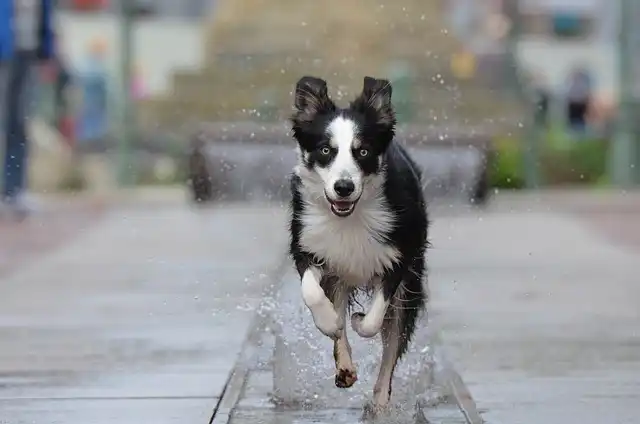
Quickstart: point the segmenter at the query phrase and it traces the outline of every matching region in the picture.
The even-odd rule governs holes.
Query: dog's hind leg
[[[383,346],[383,353],[378,377],[374,387],[374,413],[387,408],[392,392],[392,380],[397,362],[406,351],[411,338],[414,332],[417,319],[425,303],[425,296],[420,278],[411,278],[411,281],[403,283],[398,289],[391,301],[390,307],[387,312],[381,331]]]
[[[350,388],[357,380],[357,372],[352,359],[352,351],[347,336],[347,331],[344,327],[348,306],[348,300],[351,292],[350,288],[345,285],[339,283],[334,285],[330,293],[330,297],[336,309],[343,328],[339,336],[334,342],[334,347],[333,351],[336,369],[335,385],[340,388]]]

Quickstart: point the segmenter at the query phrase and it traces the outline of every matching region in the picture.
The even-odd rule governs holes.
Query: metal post
[[[610,153],[609,171],[612,182],[617,186],[628,187],[635,183],[637,173],[634,168],[636,159],[636,143],[634,139],[634,130],[632,112],[634,94],[632,66],[633,54],[631,50],[630,37],[635,24],[632,20],[634,9],[633,0],[619,0],[619,34],[618,43],[619,87],[619,105],[616,129]]]
[[[526,142],[524,154],[524,176],[526,187],[530,189],[534,189],[539,187],[540,179],[538,167],[540,144],[543,135],[543,131],[537,119],[533,119],[527,127],[525,137]],[[532,114],[536,113],[536,106],[534,103],[534,108],[526,109],[531,111]]]
[[[523,87],[524,82],[519,72],[518,61],[518,46],[521,38],[522,26],[522,20],[519,0],[511,0],[505,3],[506,8],[506,12],[511,22],[511,26],[507,34],[506,49],[506,56],[507,76],[510,81],[511,89],[518,101],[522,102],[526,105],[525,110],[528,115],[527,124],[523,136],[523,149],[522,153],[523,167],[523,175],[526,187],[530,189],[537,188],[539,184],[538,165],[538,148],[541,132],[534,117],[536,105],[531,95],[531,87]]]
[[[133,49],[133,22],[134,18],[133,7],[134,2],[127,0],[120,0],[120,88],[120,102],[119,110],[120,110],[118,134],[118,183],[122,186],[126,186],[132,184],[133,171],[131,159],[131,145],[135,136],[135,122],[134,107],[131,95],[132,77]]]
[[[505,75],[508,80],[509,88],[512,94],[519,98],[520,94],[521,94],[519,84],[517,70],[517,57],[518,41],[520,37],[521,27],[521,23],[519,7],[519,1],[517,0],[506,1],[504,8],[504,12],[510,21],[510,26],[506,35],[505,50],[506,55],[505,56]]]

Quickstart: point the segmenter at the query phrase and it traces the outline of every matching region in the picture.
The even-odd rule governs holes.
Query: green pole
[[[517,57],[518,44],[520,37],[521,27],[521,23],[519,7],[519,1],[514,0],[506,3],[506,12],[511,24],[506,36],[506,59],[505,63],[506,67],[506,76],[509,81],[509,87],[512,94],[517,98],[521,98],[521,88],[519,84]]]
[[[522,22],[520,10],[520,1],[514,0],[506,3],[508,15],[511,21],[511,26],[507,34],[506,49],[506,56],[507,76],[510,80],[511,90],[517,100],[525,104],[525,110],[529,115],[528,123],[525,127],[523,136],[524,142],[522,147],[523,173],[526,187],[530,189],[537,188],[539,184],[539,179],[537,163],[538,163],[538,147],[541,131],[534,116],[536,111],[535,109],[536,105],[530,95],[529,87],[524,87],[522,79],[519,73],[518,58],[518,47],[521,36],[522,26]]]
[[[132,184],[131,144],[135,135],[135,120],[133,102],[131,96],[133,52],[133,22],[134,18],[132,5],[134,2],[126,0],[120,0],[120,72],[119,85],[120,111],[118,133],[118,182],[120,186],[127,186]]]
[[[622,187],[628,187],[634,184],[636,172],[634,169],[636,156],[635,142],[634,138],[632,108],[634,99],[633,92],[632,56],[630,40],[633,22],[633,0],[620,0],[618,52],[619,80],[619,107],[618,114],[613,142],[610,151],[609,172],[612,182],[616,185]]]

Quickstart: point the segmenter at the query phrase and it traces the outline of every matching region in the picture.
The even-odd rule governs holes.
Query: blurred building
[[[504,2],[517,2],[520,23],[517,56],[521,66],[524,70],[543,74],[552,92],[559,94],[564,91],[568,75],[578,66],[586,68],[593,77],[597,92],[610,96],[617,97],[618,88],[617,67],[617,38],[619,1],[604,0],[504,0]]]
[[[457,35],[450,32],[447,20],[447,3],[440,0],[408,0],[377,3],[375,7],[357,0],[326,0],[322,3],[293,0],[280,0],[276,9],[271,2],[261,0],[218,1],[206,30],[204,63],[200,70],[179,70],[173,79],[172,92],[144,104],[142,116],[148,117],[151,126],[179,127],[189,121],[216,120],[280,120],[289,114],[291,106],[291,91],[298,77],[305,74],[313,74],[327,78],[338,101],[344,101],[361,89],[363,75],[384,75],[394,82],[394,98],[402,121],[438,125],[491,125],[516,119],[518,108],[501,100],[498,83],[493,89],[481,76],[483,67],[474,52],[464,46]],[[490,95],[492,102],[485,102]]]
[[[474,57],[474,72],[490,87],[496,89],[504,88],[505,82],[509,77],[506,73],[508,69],[505,45],[506,36],[509,30],[509,23],[504,13],[502,0],[487,0],[483,1],[471,0],[449,0],[445,2],[448,18],[446,22],[455,36],[462,43],[463,56],[470,54]]]
[[[134,1],[139,13],[134,32],[134,60],[144,76],[144,85],[150,99],[141,102],[141,117],[149,117],[150,125],[177,128],[188,122],[207,120],[280,119],[289,113],[291,98],[290,92],[297,78],[306,73],[315,73],[328,79],[340,98],[360,89],[363,75],[386,76],[394,81],[394,95],[402,119],[442,125],[451,125],[462,122],[480,124],[517,120],[510,115],[519,114],[512,104],[497,101],[504,79],[501,75],[503,52],[497,47],[505,25],[498,19],[497,6],[481,8],[489,17],[487,25],[480,22],[477,32],[450,32],[446,12],[447,1],[438,0],[410,0],[382,2],[373,7],[356,0],[327,0],[323,3],[280,0],[277,7],[263,0],[86,0],[60,0],[59,27],[67,54],[73,64],[80,63],[86,54],[88,41],[98,36],[107,43],[107,62],[116,75],[120,48],[120,35],[117,11],[122,1]],[[475,3],[491,3],[466,1],[472,8]],[[458,28],[466,26],[463,18]],[[494,100],[487,104],[488,95]]]
[[[153,95],[167,92],[170,88],[172,73],[177,69],[190,69],[199,67],[203,59],[203,24],[213,0],[135,0],[138,6],[139,18],[136,22],[133,39],[135,59],[135,65],[143,79],[144,90]],[[89,53],[91,41],[100,38],[105,42],[105,60],[114,80],[119,71],[118,64],[120,57],[120,24],[117,12],[121,0],[59,0],[60,9],[57,15],[59,32],[61,36],[61,46],[72,70],[79,70]]]
[[[60,7],[67,10],[104,13],[114,14],[119,8],[122,1],[127,1],[131,2],[141,15],[151,15],[159,17],[178,17],[192,19],[198,19],[206,15],[209,11],[213,4],[213,0],[59,0]]]

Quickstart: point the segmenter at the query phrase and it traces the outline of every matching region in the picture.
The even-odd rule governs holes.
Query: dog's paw
[[[340,368],[337,372],[335,378],[335,385],[339,388],[349,388],[353,386],[357,380],[357,373],[355,369]]]
[[[344,324],[336,312],[331,302],[327,301],[316,305],[311,310],[314,322],[317,328],[325,335],[335,340],[340,337],[344,328]]]

